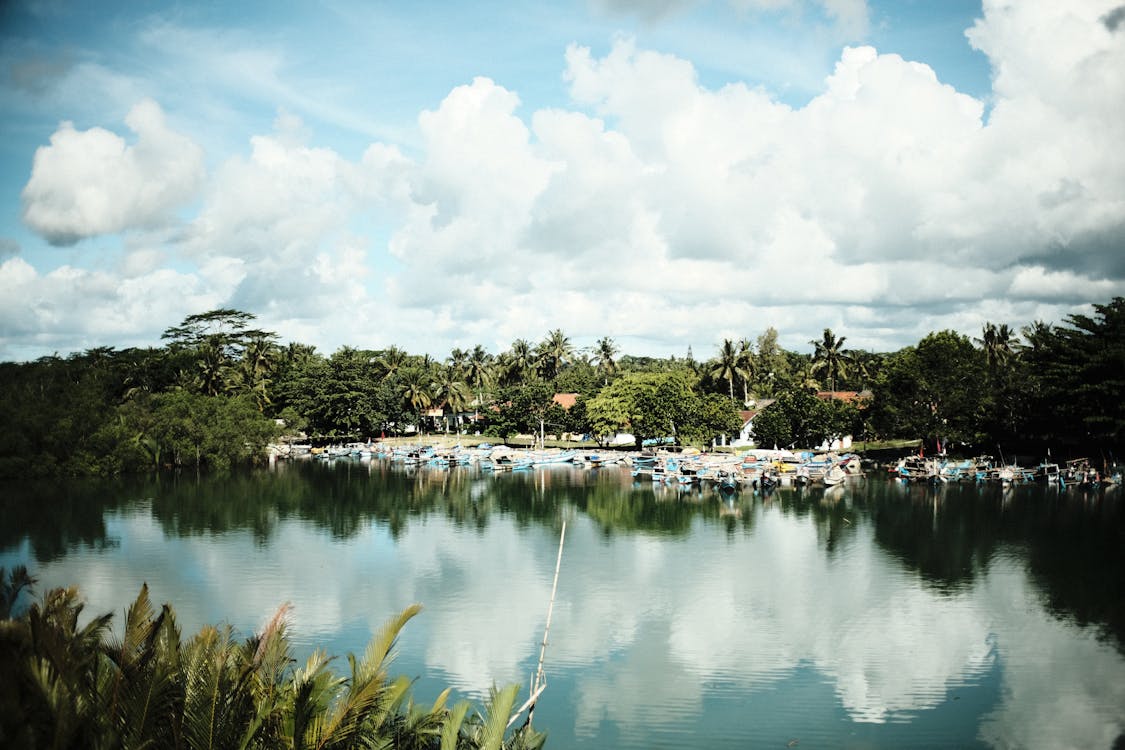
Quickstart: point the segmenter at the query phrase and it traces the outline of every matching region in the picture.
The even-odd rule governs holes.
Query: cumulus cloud
[[[1125,80],[1095,6],[1074,14],[1028,2],[1012,12],[991,3],[969,37],[994,60],[998,84],[989,117],[983,103],[941,82],[930,67],[867,47],[846,48],[820,94],[798,109],[779,103],[766,92],[734,83],[716,90],[702,86],[690,62],[618,39],[601,59],[579,45],[568,49],[565,77],[578,110],[536,112],[529,133],[515,115],[515,96],[486,79],[455,91],[425,122],[431,139],[404,223],[391,239],[395,255],[409,267],[395,283],[401,299],[424,299],[423,288],[440,288],[457,317],[477,318],[495,294],[479,299],[467,289],[477,278],[467,257],[489,267],[488,280],[525,327],[505,329],[527,336],[527,326],[565,319],[569,329],[593,338],[617,309],[644,310],[613,333],[645,339],[674,329],[695,342],[711,342],[717,321],[807,320],[791,338],[802,343],[826,323],[859,325],[878,317],[884,304],[930,310],[916,319],[938,328],[973,318],[987,301],[1013,295],[1012,315],[1037,311],[1048,301],[1060,317],[1081,293],[1105,296],[1125,289],[1120,274],[1089,251],[1085,237],[1122,234],[1124,168],[1114,138],[1121,130],[1120,118],[1106,119],[1107,102],[1125,98],[1071,93],[1090,74],[1115,93]],[[1068,45],[1062,62],[1044,62],[1028,40],[1057,32],[1062,25]],[[884,348],[889,344],[875,326],[851,333],[853,340]],[[1047,256],[1070,267],[1067,277],[1044,265]],[[776,315],[793,304],[806,306],[804,316]],[[437,264],[445,270],[444,282],[428,272]],[[813,309],[828,313],[817,324],[810,320]],[[551,301],[549,315],[539,314],[542,299]]]
[[[0,359],[25,359],[42,352],[75,350],[110,344],[114,346],[151,345],[160,333],[153,334],[152,324],[164,325],[164,321],[178,321],[188,314],[218,306],[223,299],[194,275],[156,266],[139,259],[127,261],[124,269],[92,270],[65,265],[43,274],[19,255],[0,264]],[[106,340],[106,331],[113,331],[112,342]]]
[[[405,342],[434,354],[481,342],[495,351],[560,326],[580,345],[611,334],[626,351],[679,355],[691,344],[701,353],[727,335],[751,335],[773,324],[789,348],[802,348],[827,325],[867,349],[895,349],[939,328],[976,332],[985,320],[1020,325],[1036,318],[1059,320],[1081,303],[1125,293],[1125,123],[1117,103],[1125,100],[1125,48],[1107,23],[1115,4],[1106,0],[1069,3],[988,1],[967,36],[992,64],[994,90],[984,102],[944,84],[930,66],[866,46],[844,47],[820,91],[801,107],[781,103],[771,92],[736,82],[716,88],[704,85],[691,61],[617,38],[603,55],[576,43],[565,51],[563,75],[570,105],[527,112],[517,92],[485,76],[456,87],[418,118],[418,140],[410,146],[372,142],[356,160],[317,143],[315,130],[283,112],[274,132],[250,136],[248,152],[225,160],[210,176],[198,214],[161,251],[188,265],[208,295],[255,312],[284,335],[309,335],[324,349],[341,343],[374,346]],[[81,132],[65,124],[39,153],[24,195],[27,222],[55,243],[157,223],[199,186],[199,153],[186,138],[166,129],[158,107],[149,101],[130,114],[134,146],[100,127]],[[834,2],[817,6],[842,17],[866,12],[863,2]],[[145,275],[152,253],[131,256],[128,273]],[[779,2],[773,10],[797,9],[801,3]]]
[[[37,149],[30,178],[22,193],[24,222],[54,245],[71,245],[86,237],[150,226],[166,221],[174,210],[193,198],[204,174],[202,150],[188,138],[168,128],[160,106],[148,99],[135,105],[126,116],[126,125],[137,137],[132,145],[112,132],[97,127],[82,131],[65,121],[51,137],[50,145]]]

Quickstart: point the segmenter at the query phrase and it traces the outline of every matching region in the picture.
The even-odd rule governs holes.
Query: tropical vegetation
[[[0,403],[0,476],[118,473],[160,467],[221,468],[262,457],[264,445],[286,431],[325,441],[361,440],[422,432],[478,433],[506,440],[517,433],[605,439],[620,431],[649,439],[704,445],[734,436],[749,412],[771,403],[755,420],[755,431],[763,445],[815,444],[843,433],[866,439],[919,439],[982,445],[1030,440],[1046,445],[1100,445],[1120,449],[1125,416],[1125,299],[1119,297],[1055,324],[1035,320],[1017,330],[1008,323],[983,322],[979,338],[952,331],[931,332],[914,345],[884,353],[845,348],[847,337],[826,328],[807,354],[786,350],[772,326],[754,338],[722,339],[712,357],[648,357],[625,354],[608,335],[589,348],[578,347],[562,329],[550,330],[539,343],[518,339],[497,355],[480,346],[452,350],[444,361],[393,346],[376,351],[345,346],[326,356],[302,342],[281,343],[277,334],[254,327],[254,315],[226,308],[191,316],[164,333],[164,346],[126,349],[101,348],[22,363],[0,363],[0,381],[6,396]],[[559,393],[576,394],[566,408],[554,398]]]
[[[119,634],[111,630],[111,614],[85,618],[81,598],[76,588],[52,589],[21,612],[20,603],[34,582],[22,566],[9,573],[0,567],[0,711],[0,746],[7,748],[177,748],[206,750],[262,748],[319,749],[510,750],[541,748],[546,737],[525,723],[507,731],[520,686],[510,685],[494,691],[484,707],[476,712],[464,700],[449,706],[451,690],[442,691],[432,703],[416,703],[409,677],[390,675],[395,645],[403,626],[421,610],[416,604],[387,620],[361,655],[348,654],[346,671],[336,672],[328,655],[317,649],[301,663],[295,659],[287,622],[288,606],[282,606],[260,632],[240,640],[230,626],[208,626],[184,640],[171,604],[155,609],[144,586],[127,612]]]

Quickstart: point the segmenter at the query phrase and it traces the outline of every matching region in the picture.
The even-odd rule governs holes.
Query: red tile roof
[[[558,404],[564,409],[568,410],[576,404],[578,396],[578,393],[556,393],[553,397],[553,401]]]

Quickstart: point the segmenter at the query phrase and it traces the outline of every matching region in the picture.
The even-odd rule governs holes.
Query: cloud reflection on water
[[[548,672],[574,678],[574,733],[589,737],[608,719],[623,732],[698,712],[715,683],[741,685],[749,697],[809,666],[825,677],[852,722],[885,723],[943,705],[962,687],[998,672],[1000,700],[979,721],[979,738],[997,747],[1108,747],[1123,729],[1120,707],[1125,705],[1125,661],[1109,642],[1045,611],[1042,596],[1015,555],[995,555],[971,584],[950,592],[928,585],[875,543],[873,522],[858,515],[851,533],[828,555],[815,519],[757,505],[749,532],[731,537],[719,525],[697,519],[687,535],[671,539],[645,534],[610,535],[584,514],[572,512],[548,654]],[[38,570],[44,585],[78,584],[95,610],[121,612],[146,580],[156,601],[173,601],[185,632],[225,618],[245,633],[259,625],[284,601],[294,602],[293,625],[299,644],[358,651],[389,615],[418,600],[427,608],[403,637],[403,658],[479,699],[494,683],[527,682],[542,635],[558,540],[552,527],[517,523],[506,513],[493,512],[482,527],[470,527],[433,512],[414,519],[393,537],[384,523],[364,523],[347,539],[332,538],[311,522],[284,518],[266,543],[241,530],[183,537],[172,536],[143,508],[107,514],[107,534],[117,547],[76,549]]]

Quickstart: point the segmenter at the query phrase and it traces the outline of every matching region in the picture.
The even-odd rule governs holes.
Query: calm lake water
[[[494,683],[530,682],[543,635],[562,522],[566,520],[566,540],[547,656],[548,685],[534,722],[549,733],[548,748],[946,747],[1111,748],[1125,730],[1125,527],[1121,491],[963,485],[907,486],[877,476],[828,491],[779,489],[765,496],[743,491],[727,501],[711,490],[688,492],[633,483],[626,469],[579,470],[568,466],[492,477],[468,468],[451,472],[409,471],[381,462],[301,463],[250,474],[93,482],[9,483],[0,487],[0,565],[28,564],[40,587],[78,584],[92,613],[122,612],[147,580],[154,601],[173,603],[186,635],[203,624],[227,621],[246,634],[261,626],[283,601],[293,602],[292,629],[302,655],[319,646],[336,655],[360,651],[384,620],[414,601],[426,607],[404,632],[395,671],[417,677],[416,696],[429,699],[446,684],[479,702]]]

